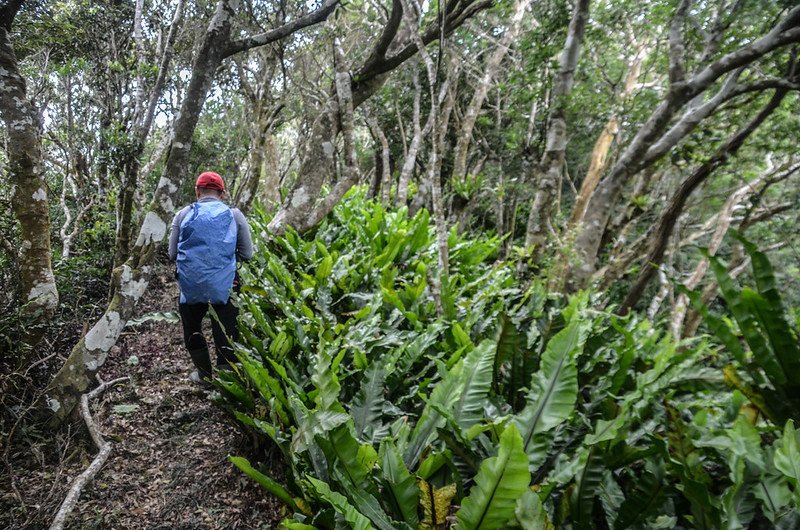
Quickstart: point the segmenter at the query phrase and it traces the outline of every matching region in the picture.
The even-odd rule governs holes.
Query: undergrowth
[[[451,271],[439,305],[429,285],[436,264],[435,237],[425,210],[410,218],[405,209],[390,211],[355,190],[312,235],[302,237],[293,232],[262,242],[244,274],[245,288],[240,296],[242,341],[236,348],[240,363],[216,380],[217,402],[244,428],[275,445],[286,463],[286,484],[279,484],[243,457],[231,457],[232,462],[286,504],[285,529],[512,528],[788,528],[799,523],[800,433],[793,427],[798,413],[792,406],[769,406],[770,398],[793,395],[795,388],[780,381],[797,381],[794,365],[775,364],[778,327],[796,339],[779,306],[761,321],[734,313],[753,350],[732,352],[703,337],[677,343],[650,322],[635,315],[622,319],[594,308],[596,295],[587,292],[568,298],[549,292],[537,280],[524,287],[516,277],[514,263],[496,261],[500,243],[495,237],[450,235]],[[777,292],[761,259],[754,259],[760,284],[744,293],[758,306],[757,295],[776,303]],[[738,331],[736,323],[705,311],[730,349]],[[267,217],[254,220],[254,230],[266,234]],[[725,284],[725,296],[735,296],[736,287]]]

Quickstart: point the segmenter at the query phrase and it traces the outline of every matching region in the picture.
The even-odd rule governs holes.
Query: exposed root
[[[121,377],[108,382],[101,382],[98,387],[81,397],[81,414],[92,438],[99,451],[89,467],[74,480],[51,525],[49,530],[63,530],[66,519],[75,507],[83,489],[95,476],[105,463],[112,451],[112,444],[106,441],[97,428],[89,408],[89,401],[95,398],[108,388],[129,378]]]

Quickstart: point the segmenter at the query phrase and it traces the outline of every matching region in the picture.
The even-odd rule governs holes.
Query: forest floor
[[[191,361],[183,346],[179,322],[147,322],[126,330],[98,375],[105,381],[128,376],[125,381],[105,391],[91,406],[95,419],[106,440],[113,441],[113,452],[101,471],[84,490],[77,506],[66,522],[67,529],[266,529],[275,527],[282,516],[280,503],[245,476],[226,459],[229,454],[250,456],[253,450],[250,441],[209,398],[207,393],[190,382]],[[16,444],[6,463],[12,473],[5,473],[0,482],[0,528],[47,528],[73,479],[85,469],[96,453],[82,421],[76,418],[56,439],[34,443],[31,435],[19,434],[27,443],[26,448]],[[138,314],[176,310],[177,287],[165,274],[153,281],[138,310]],[[278,465],[273,475],[282,475]]]

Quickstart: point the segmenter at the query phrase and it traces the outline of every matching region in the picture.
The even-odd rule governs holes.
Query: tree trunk
[[[10,37],[10,28],[0,27],[0,115],[6,124],[8,168],[12,191],[12,210],[20,225],[19,284],[22,305],[21,321],[26,323],[25,343],[32,348],[41,338],[44,324],[51,318],[58,305],[59,298],[51,263],[50,223],[47,187],[42,160],[42,147],[38,114],[26,93],[26,83],[19,71],[16,57]]]
[[[779,106],[788,92],[782,89],[777,91],[764,108],[744,127],[738,131],[725,142],[709,160],[700,166],[685,180],[681,184],[662,215],[651,236],[650,248],[643,267],[637,279],[617,312],[620,316],[627,314],[639,300],[663,259],[665,250],[676,222],[692,192],[712,174],[714,170],[726,163],[736,153],[746,140]]]
[[[414,94],[412,119],[414,131],[399,177],[396,204],[399,207],[405,206],[408,198],[408,185],[416,166],[417,156],[423,140],[429,133],[432,126],[432,116],[429,115],[424,126],[420,127],[420,102],[422,89],[419,80],[419,72],[415,67],[413,77],[415,90]]]
[[[550,227],[550,223],[557,192],[557,186],[564,171],[567,136],[567,126],[565,112],[566,102],[572,87],[579,54],[589,13],[589,0],[578,0],[570,24],[566,41],[560,57],[560,66],[555,80],[552,96],[554,108],[550,111],[546,148],[540,163],[541,177],[531,208],[527,226],[525,245],[527,249],[533,248],[533,257],[534,261],[542,256]]]
[[[390,152],[388,140],[384,132],[374,118],[368,119],[368,124],[373,136],[380,144],[380,149],[376,149],[376,171],[375,180],[380,183],[379,186],[381,193],[381,201],[385,204],[389,204],[392,180],[391,177],[391,169]],[[380,168],[380,173],[377,172]]]
[[[508,27],[492,53],[487,60],[483,70],[483,74],[479,80],[461,123],[455,148],[453,177],[458,179],[466,176],[467,159],[473,131],[478,115],[486,98],[489,89],[500,71],[500,65],[519,35],[525,13],[532,0],[516,0],[513,14]]]

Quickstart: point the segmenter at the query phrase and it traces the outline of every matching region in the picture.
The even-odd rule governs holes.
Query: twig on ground
[[[112,444],[104,439],[97,428],[89,408],[89,401],[99,395],[108,388],[129,378],[121,377],[106,383],[101,381],[98,387],[81,397],[81,414],[92,438],[99,451],[89,467],[74,480],[51,525],[49,530],[63,530],[66,519],[75,506],[85,485],[91,481],[107,460],[112,450]]]

